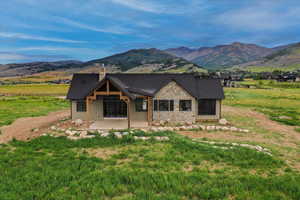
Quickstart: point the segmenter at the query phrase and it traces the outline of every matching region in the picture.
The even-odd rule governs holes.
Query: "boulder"
[[[209,131],[211,131],[215,130],[215,126],[207,126],[207,128],[205,128]]]
[[[109,135],[108,131],[107,133],[103,133],[99,136],[104,137],[108,137]]]
[[[232,127],[231,126],[230,131],[238,131],[238,128],[234,127]]]
[[[79,119],[76,119],[74,122],[74,123],[76,126],[80,126],[83,125],[83,120]]]
[[[227,131],[231,129],[230,128],[225,126],[223,127],[222,128],[223,131]]]
[[[50,129],[52,130],[56,130],[57,129],[56,126],[51,126]]]
[[[185,122],[186,126],[190,126],[194,123],[191,122]]]
[[[228,123],[228,121],[224,118],[223,118],[219,120],[219,124],[223,125],[227,125]]]

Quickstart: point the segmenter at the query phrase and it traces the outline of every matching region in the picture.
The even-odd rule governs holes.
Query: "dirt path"
[[[300,147],[300,133],[296,132],[292,126],[285,125],[271,120],[265,115],[247,108],[242,108],[227,106],[222,106],[222,111],[224,115],[233,115],[238,118],[239,116],[244,117],[255,119],[255,123],[251,126],[255,127],[259,127],[266,131],[270,131],[270,133],[266,133],[258,131],[256,132],[251,131],[250,133],[244,134],[238,134],[233,132],[227,131],[207,132],[209,131],[183,131],[179,134],[189,137],[194,138],[207,138],[215,140],[229,141],[244,142],[255,142],[261,144],[265,146],[270,146],[270,145],[280,152],[283,159],[289,164],[295,168],[300,170],[300,155],[299,151]],[[235,126],[241,126],[241,122],[237,121],[232,123]]]
[[[294,127],[278,123],[278,122],[270,120],[268,117],[261,113],[245,108],[240,108],[228,106],[222,106],[222,110],[224,114],[229,113],[232,115],[244,117],[254,118],[256,122],[253,126],[261,127],[266,130],[278,133],[283,137],[277,138],[269,138],[264,134],[252,132],[242,135],[231,132],[227,132],[219,131],[215,134],[206,131],[196,132],[181,132],[182,135],[184,135],[195,138],[203,138],[220,139],[242,141],[248,141],[265,143],[269,144],[282,145],[289,147],[297,147],[300,142],[300,134],[294,130]],[[232,124],[235,125],[237,124]]]
[[[25,140],[33,138],[38,136],[41,134],[39,131],[35,132],[31,130],[38,128],[40,129],[49,126],[54,123],[69,116],[71,111],[67,110],[63,110],[63,111],[52,112],[46,116],[22,118],[18,119],[12,124],[8,126],[1,127],[0,129],[2,133],[0,136],[0,143],[6,143],[14,138],[18,140]]]

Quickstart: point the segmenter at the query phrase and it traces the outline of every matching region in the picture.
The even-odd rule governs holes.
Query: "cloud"
[[[147,12],[156,13],[162,13],[166,12],[164,8],[161,5],[152,3],[148,1],[134,0],[110,0],[114,3],[117,4],[133,9]]]
[[[72,58],[72,57],[64,55],[29,55],[16,53],[6,52],[0,52],[0,63],[7,63],[18,62],[16,63],[25,62],[44,61],[53,61],[64,60],[68,60]]]
[[[52,42],[69,43],[86,43],[85,41],[73,40],[63,39],[59,38],[49,37],[37,36],[31,35],[20,33],[1,32],[0,32],[0,37],[5,38],[21,39],[28,40],[34,40],[45,41]]]
[[[60,17],[56,17],[60,19],[60,22],[64,23],[64,24],[76,27],[83,29],[89,30],[91,31],[107,33],[120,34],[129,34],[131,31],[128,29],[117,26],[112,26],[104,28],[100,28],[93,26],[85,24],[75,21],[66,18]]]
[[[226,12],[219,15],[216,19],[217,24],[221,24],[238,30],[255,31],[273,31],[282,30],[288,27],[299,24],[299,8],[291,6],[292,5],[287,2],[280,0],[270,2],[263,0],[259,1],[254,1],[255,3],[246,7],[242,7],[234,8]]]

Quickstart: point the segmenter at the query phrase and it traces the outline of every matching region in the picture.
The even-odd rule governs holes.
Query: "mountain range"
[[[173,48],[164,50],[173,55],[184,58],[192,62],[202,66],[206,68],[213,69],[228,67],[257,60],[269,55],[276,51],[276,49],[263,47],[258,45],[252,44],[247,44],[237,42],[227,45],[220,45],[213,47],[203,47],[195,49],[185,47]]]
[[[191,72],[198,71],[202,72],[208,69],[229,69],[248,70],[254,67],[262,69],[271,68],[282,70],[291,70],[300,69],[300,43],[291,44],[272,48],[265,47],[254,44],[248,44],[236,42],[228,45],[220,45],[213,47],[205,47],[195,48],[181,47],[162,50],[153,48],[149,49],[135,49],[103,58],[93,60],[86,62],[76,61],[40,62],[13,64],[8,64],[0,65],[0,77],[24,76],[54,71],[70,75],[77,72],[98,72],[100,66],[105,66],[109,72]]]

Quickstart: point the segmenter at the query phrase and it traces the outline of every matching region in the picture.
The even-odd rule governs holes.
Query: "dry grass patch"
[[[93,157],[95,157],[103,159],[103,160],[110,159],[112,155],[118,154],[119,152],[120,151],[112,148],[84,148],[86,149],[82,149],[78,151],[78,152],[87,154]],[[75,151],[77,151],[76,149]]]

